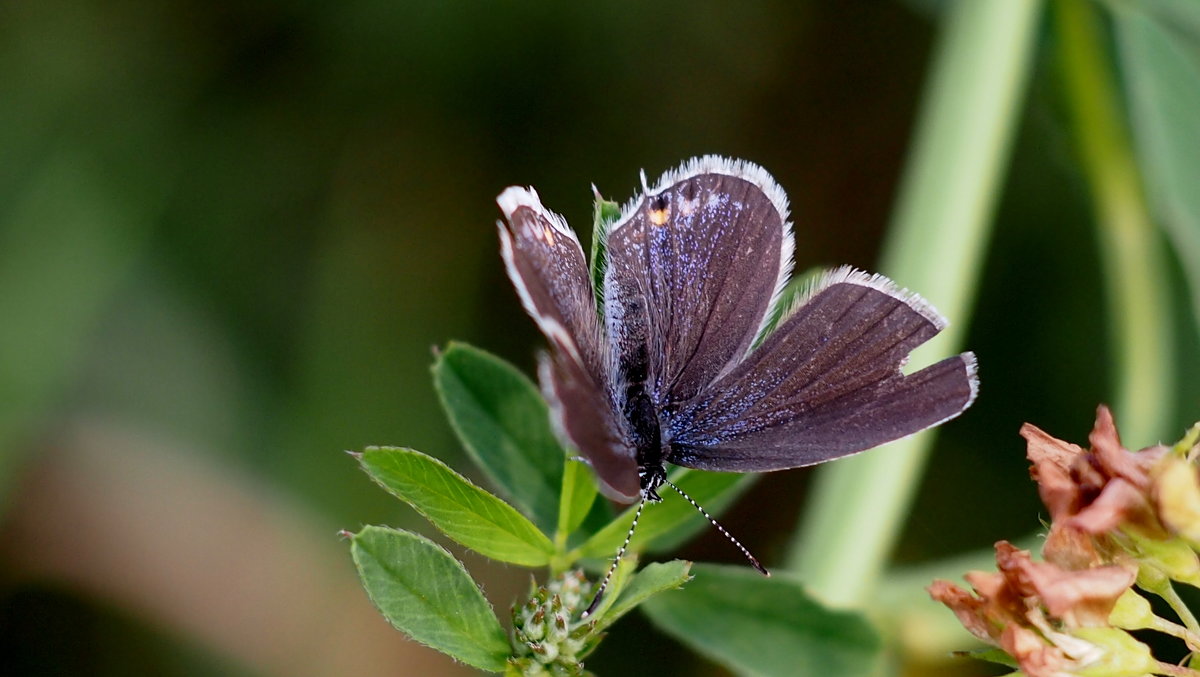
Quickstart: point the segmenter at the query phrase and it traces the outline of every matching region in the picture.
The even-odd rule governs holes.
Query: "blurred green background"
[[[428,373],[432,346],[463,339],[531,369],[539,337],[517,302],[497,256],[495,195],[508,184],[535,185],[546,204],[580,229],[590,224],[591,181],[608,197],[624,202],[639,187],[638,169],[653,177],[695,154],[718,153],[752,160],[771,171],[792,198],[798,269],[844,263],[875,270],[939,25],[932,2],[669,1],[652,3],[240,2],[41,0],[0,4],[0,670],[7,674],[453,675],[468,671],[402,638],[369,606],[337,530],[372,523],[418,526],[413,513],[373,485],[341,451],[380,443],[415,447],[471,473],[437,406]],[[1040,508],[1016,430],[1026,420],[1064,438],[1084,442],[1097,403],[1112,397],[1113,370],[1093,215],[1075,148],[1051,31],[1043,21],[965,345],[979,356],[982,388],[977,405],[943,431],[896,555],[900,563],[920,562],[1032,533]],[[769,475],[723,521],[768,564],[782,559],[801,512],[809,471]],[[635,618],[619,625],[589,665],[598,674],[721,674]],[[1200,417],[1200,359],[1182,273],[1172,257],[1168,273],[1177,349],[1166,440]],[[527,575],[453,547],[503,610],[527,583]],[[740,562],[717,533],[686,546],[681,557]],[[983,674],[978,666],[952,662],[944,674]]]

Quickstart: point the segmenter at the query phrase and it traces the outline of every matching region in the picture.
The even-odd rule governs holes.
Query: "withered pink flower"
[[[1089,441],[1098,466],[1109,477],[1120,478],[1132,484],[1140,490],[1145,491],[1151,486],[1149,472],[1162,456],[1169,451],[1167,447],[1159,445],[1146,448],[1138,452],[1131,452],[1123,447],[1110,410],[1102,404],[1098,409],[1095,424],[1089,436]]]
[[[972,634],[1012,655],[1026,677],[1060,677],[1083,674],[1092,677],[1126,677],[1150,674],[1174,674],[1173,667],[1155,660],[1148,646],[1134,638],[1127,629],[1170,627],[1154,616],[1151,605],[1132,588],[1136,579],[1143,589],[1156,590],[1157,580],[1168,590],[1171,580],[1200,584],[1200,472],[1187,449],[1156,446],[1134,452],[1123,447],[1110,411],[1101,405],[1086,449],[1053,437],[1029,423],[1022,427],[1033,477],[1052,521],[1043,549],[1044,561],[1034,561],[1030,554],[1002,540],[995,545],[997,572],[971,571],[964,575],[974,592],[945,581],[936,581],[928,588],[932,597],[949,607]]]
[[[1098,550],[1096,538],[1081,529],[1062,523],[1052,524],[1043,544],[1042,555],[1045,560],[1064,568],[1075,570],[1084,569],[1109,563],[1111,556]]]
[[[1076,445],[1054,438],[1030,423],[1022,426],[1021,435],[1027,440],[1027,456],[1032,463],[1031,476],[1037,481],[1040,496],[1050,512],[1052,525],[1043,553],[1048,561],[1073,568],[1096,565],[1120,557],[1119,549],[1105,539],[1121,529],[1128,529],[1148,538],[1164,538],[1167,533],[1156,513],[1152,496],[1154,469],[1170,450],[1158,445],[1135,453],[1123,448],[1110,409],[1100,405],[1089,439],[1092,448],[1085,450]]]
[[[1097,498],[1066,521],[1067,525],[1092,534],[1102,534],[1113,531],[1122,526],[1136,527],[1139,531],[1153,537],[1162,537],[1166,535],[1152,508],[1149,498],[1144,490],[1122,478],[1114,478],[1107,482]]]
[[[1108,625],[1108,617],[1118,597],[1133,584],[1137,572],[1118,566],[1109,566],[1078,570],[1069,570],[1048,562],[1033,562],[1028,551],[1020,551],[1003,541],[997,544],[999,566],[1027,600],[1039,600],[1051,617],[1062,620],[1067,627],[1100,627]],[[1002,545],[1010,550],[1005,563],[1001,564],[999,551]]]
[[[1064,674],[1068,674],[1078,665],[1077,661],[1069,658],[1061,648],[1049,643],[1036,632],[1022,626],[1009,626],[1002,635],[1001,647],[1015,659],[1023,672],[1029,677],[1058,677]]]
[[[952,610],[967,630],[984,641],[999,647],[1014,658],[1029,677],[1069,674],[1099,657],[1098,649],[1070,634],[1072,630],[1087,627],[1107,627],[1109,616],[1117,600],[1134,582],[1135,572],[1120,566],[1106,566],[1072,571],[1049,562],[1034,562],[1029,551],[1021,550],[1004,540],[995,545],[998,573],[970,571],[965,575],[975,594],[944,580],[935,581],[928,589],[932,597]]]
[[[997,643],[993,633],[994,628],[985,610],[987,602],[951,582],[938,579],[926,587],[932,598],[948,607],[956,616],[964,628],[980,639],[992,644]]]

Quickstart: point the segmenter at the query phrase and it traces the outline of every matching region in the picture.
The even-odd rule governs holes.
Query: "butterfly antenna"
[[[738,548],[756,570],[766,576],[770,575],[767,569],[752,555],[748,549],[731,534],[719,523],[702,507],[676,485],[668,480],[664,479],[664,483],[668,485],[673,489],[693,506],[723,535]]]
[[[581,618],[586,618],[592,614],[598,606],[614,572],[622,558],[631,540],[645,505],[644,497],[639,503],[630,528],[622,545],[618,550],[599,587],[594,598],[588,607],[581,616]]]

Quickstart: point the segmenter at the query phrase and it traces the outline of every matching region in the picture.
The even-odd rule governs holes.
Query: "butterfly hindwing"
[[[619,420],[614,414],[607,395],[596,383],[593,376],[565,351],[559,350],[553,355],[544,353],[539,360],[539,379],[551,411],[551,417],[559,434],[569,440],[588,460],[597,477],[601,491],[609,498],[626,503],[636,500],[640,489],[633,447],[626,438]]]
[[[509,223],[499,225],[502,253],[508,272],[528,313],[532,316],[551,346],[551,353],[542,357],[538,376],[556,428],[563,440],[578,450],[593,466],[607,495],[617,500],[630,501],[638,496],[637,467],[631,446],[625,440],[621,421],[613,406],[607,380],[607,344],[600,331],[589,269],[576,236],[559,217],[544,208],[534,191],[512,186],[499,196],[498,202]]]
[[[695,468],[732,471],[768,471],[809,465],[854,453],[906,436],[958,415],[973,401],[976,392],[975,359],[969,352],[948,359],[909,375],[900,372],[909,352],[938,333],[946,323],[927,303],[882,279],[845,268],[827,273],[810,294],[748,358],[681,409],[673,421],[670,462]]]

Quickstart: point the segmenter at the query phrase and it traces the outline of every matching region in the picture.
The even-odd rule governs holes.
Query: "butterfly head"
[[[643,501],[652,502],[660,502],[662,499],[656,490],[666,482],[666,469],[661,465],[654,465],[656,466],[643,467],[639,470],[640,494]]]

